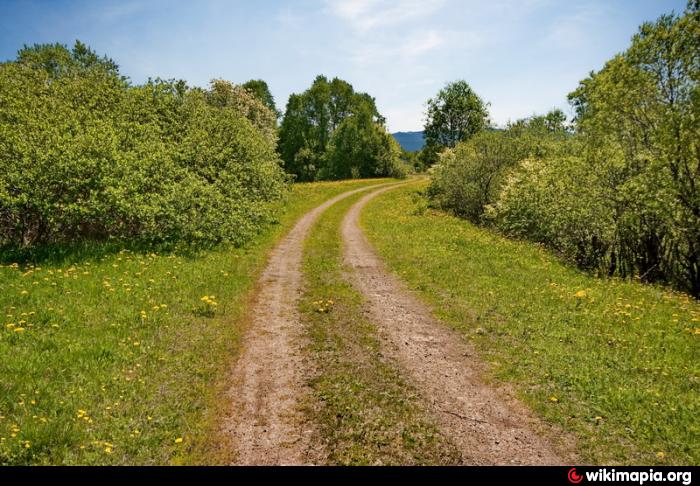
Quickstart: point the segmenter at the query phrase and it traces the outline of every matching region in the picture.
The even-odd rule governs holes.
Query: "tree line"
[[[287,171],[295,176],[297,181],[311,181],[315,180],[378,177],[382,176],[403,177],[406,171],[401,159],[401,148],[384,127],[385,119],[378,111],[374,99],[366,93],[355,92],[352,86],[345,81],[335,78],[329,81],[325,76],[318,76],[309,89],[300,94],[291,94],[280,128],[279,150]]]
[[[542,243],[584,268],[603,274],[666,283],[700,297],[700,116],[700,2],[690,1],[684,13],[667,15],[642,25],[626,50],[609,60],[602,69],[585,78],[568,97],[575,115],[570,125],[560,110],[512,123],[502,130],[488,130],[487,105],[462,82],[450,84],[428,103],[426,130],[427,145],[420,157],[433,166],[429,194],[434,204],[479,224],[489,225],[509,235]],[[456,117],[451,110],[462,113]]]
[[[222,243],[242,244],[274,218],[292,180],[304,181],[355,177],[400,176],[404,173],[398,146],[384,128],[384,121],[370,95],[355,92],[348,82],[319,76],[305,93],[291,96],[282,120],[266,82],[258,79],[237,85],[223,79],[213,79],[207,88],[192,87],[180,80],[153,79],[136,86],[120,73],[117,63],[77,41],[72,49],[60,44],[25,45],[13,60],[0,64],[0,250],[12,251],[84,241],[126,241],[149,246],[185,246],[204,247]]]

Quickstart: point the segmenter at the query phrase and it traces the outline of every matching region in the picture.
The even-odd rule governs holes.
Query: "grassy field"
[[[304,269],[306,290],[299,305],[310,335],[310,354],[314,359],[318,374],[312,384],[316,400],[308,405],[308,412],[319,425],[330,463],[346,465],[413,464],[455,464],[460,460],[458,451],[441,435],[425,416],[418,404],[415,391],[404,381],[396,364],[382,356],[376,327],[364,317],[363,299],[347,281],[341,258],[340,223],[349,206],[364,194],[360,193],[340,202],[330,208],[321,216],[305,246]]]
[[[513,241],[454,217],[428,209],[426,201],[415,185],[386,193],[370,203],[362,219],[369,237],[393,270],[404,278],[435,310],[436,315],[454,327],[477,346],[490,368],[489,380],[515,384],[522,398],[542,417],[574,435],[582,458],[593,463],[700,464],[700,303],[686,295],[662,288],[618,280],[598,279],[567,266],[550,253],[530,243]]]
[[[297,184],[280,214],[280,221],[244,248],[211,250],[195,256],[162,255],[124,251],[110,252],[96,245],[68,256],[25,264],[8,263],[0,268],[0,308],[3,318],[0,334],[0,464],[157,464],[197,462],[216,460],[212,442],[217,427],[215,410],[226,405],[217,404],[230,364],[238,349],[244,310],[256,278],[271,247],[303,213],[335,194],[377,181]]]

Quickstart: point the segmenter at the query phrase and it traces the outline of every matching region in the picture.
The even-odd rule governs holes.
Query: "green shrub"
[[[606,274],[667,283],[700,297],[700,156],[697,149],[700,136],[700,9],[692,1],[684,15],[664,15],[655,22],[643,24],[628,50],[609,61],[602,70],[585,79],[569,97],[576,112],[574,135],[565,135],[562,117],[555,113],[514,124],[501,134],[481,133],[444,155],[435,172],[429,193],[437,205],[476,222],[491,222],[508,234],[537,241],[551,247],[580,266]]]
[[[585,160],[575,156],[564,156],[545,159],[526,159],[507,179],[496,203],[487,208],[487,218],[507,234],[528,239],[545,244],[585,268],[597,268],[601,263],[601,258],[607,255],[614,243],[615,229],[610,193],[606,192],[603,180],[609,173],[609,167],[601,164],[594,166],[588,165]]]
[[[306,181],[362,177],[393,176],[404,173],[404,167],[399,161],[400,149],[393,144],[393,138],[386,131],[384,125],[385,120],[378,111],[374,98],[365,93],[355,92],[352,85],[336,77],[331,80],[319,75],[308,90],[299,94],[292,94],[289,98],[280,128],[279,151],[284,162],[285,169],[299,181]]]
[[[287,183],[275,150],[274,114],[248,92],[216,80],[209,91],[188,88],[184,82],[153,80],[142,86],[133,86],[120,76],[115,64],[78,43],[72,51],[58,45],[24,48],[15,62],[0,63],[0,245],[6,248],[24,248],[89,239],[127,239],[153,245],[212,245],[220,242],[243,243],[271,218],[271,203],[283,195]],[[220,104],[212,100],[229,88]]]
[[[408,169],[401,159],[401,150],[399,144],[383,127],[374,122],[370,113],[361,112],[350,116],[343,120],[333,134],[325,156],[325,167],[319,172],[319,177],[323,179],[341,179],[356,178],[389,177],[403,178],[407,176]]]
[[[474,135],[467,141],[459,143],[454,149],[447,149],[438,155],[438,163],[432,171],[433,177],[428,193],[436,206],[477,223],[481,222],[487,206],[495,201],[508,174],[521,160],[530,157],[542,158],[551,154],[565,152],[568,148],[567,140],[568,136],[561,121],[557,124],[549,125],[546,121],[559,115],[560,111],[554,111],[545,116],[534,117],[511,124],[506,130],[484,130]]]

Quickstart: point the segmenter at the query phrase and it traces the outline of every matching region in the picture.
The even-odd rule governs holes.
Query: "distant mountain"
[[[404,150],[411,152],[415,152],[421,150],[425,144],[424,136],[422,131],[416,131],[414,132],[398,132],[392,134],[394,137]]]

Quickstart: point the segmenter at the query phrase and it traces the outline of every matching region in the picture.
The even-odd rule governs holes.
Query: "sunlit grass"
[[[436,314],[477,344],[494,380],[515,383],[525,401],[540,415],[578,438],[578,448],[583,458],[596,463],[698,464],[700,460],[700,427],[697,419],[700,406],[700,303],[682,293],[629,281],[598,279],[567,266],[550,253],[533,244],[513,241],[454,217],[428,209],[414,186],[391,191],[369,203],[362,219],[369,237],[393,270],[434,307]]]
[[[110,253],[98,245],[58,257],[32,263],[2,265],[0,269],[0,310],[2,317],[0,332],[0,464],[160,464],[190,462],[215,462],[216,415],[227,407],[219,392],[240,344],[241,322],[249,294],[270,248],[300,215],[333,195],[376,180],[296,185],[280,214],[280,221],[243,248],[222,248],[190,256],[124,251]]]

